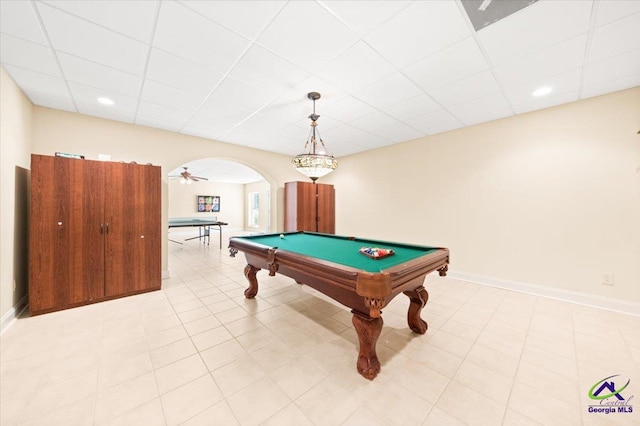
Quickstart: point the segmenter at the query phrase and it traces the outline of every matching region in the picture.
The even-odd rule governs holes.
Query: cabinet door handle
[[[108,235],[109,231],[109,223],[106,223],[106,232]]]
[[[103,234],[104,232],[104,224],[101,223],[100,226],[100,233]]]

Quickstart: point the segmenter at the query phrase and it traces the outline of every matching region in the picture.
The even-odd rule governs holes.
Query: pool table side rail
[[[421,287],[428,273],[446,268],[449,262],[449,250],[445,248],[428,248],[436,250],[425,255],[386,269],[379,273],[372,273],[348,266],[280,249],[240,238],[230,238],[229,248],[244,252],[248,265],[267,270],[272,277],[277,272],[307,285],[331,297],[338,296],[352,298],[346,295],[354,290],[356,295],[371,300],[379,300],[381,304],[380,309],[393,299],[399,293]],[[356,303],[363,312],[369,312],[361,298],[350,302]]]

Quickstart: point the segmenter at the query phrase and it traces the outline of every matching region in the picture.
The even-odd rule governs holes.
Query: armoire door
[[[316,199],[315,184],[307,182],[287,182],[285,185],[285,232],[308,231],[316,231]]]
[[[31,173],[30,224],[30,272],[29,303],[31,312],[44,312],[81,304],[104,297],[104,234],[103,219],[104,175],[98,162],[38,155],[32,155]]]
[[[335,190],[333,185],[316,184],[317,208],[317,232],[324,233],[335,234]]]
[[[320,184],[307,182],[285,182],[285,232],[308,231],[335,234],[335,191],[333,185]]]
[[[137,200],[138,214],[136,222],[138,227],[136,252],[139,260],[138,266],[140,279],[136,287],[136,291],[142,290],[161,289],[161,228],[161,167],[147,165],[139,167],[138,171]]]
[[[107,296],[117,296],[135,293],[140,291],[160,288],[161,274],[161,242],[160,167],[121,163],[109,163],[106,176],[105,219],[107,227],[105,260],[106,264],[105,287]]]

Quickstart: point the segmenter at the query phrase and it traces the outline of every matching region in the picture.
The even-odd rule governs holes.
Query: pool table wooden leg
[[[382,330],[383,322],[382,317],[374,318],[366,316],[356,311],[352,311],[353,315],[352,322],[357,333],[359,341],[359,354],[357,362],[357,371],[364,377],[370,380],[374,379],[380,371],[380,363],[377,357],[376,350],[376,344]]]
[[[421,319],[420,315],[423,308],[426,304],[429,298],[428,293],[424,287],[420,285],[417,289],[403,292],[410,298],[410,303],[407,316],[408,324],[412,331],[419,334],[424,334],[427,330],[428,326],[426,322]]]
[[[258,289],[258,283],[256,275],[260,269],[248,264],[244,269],[244,274],[249,282],[249,286],[244,292],[245,297],[249,299],[253,298],[257,295]]]

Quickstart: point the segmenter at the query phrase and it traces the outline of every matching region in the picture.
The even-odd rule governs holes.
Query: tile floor
[[[373,382],[356,373],[357,339],[348,309],[309,288],[282,276],[269,277],[264,270],[259,273],[260,290],[257,299],[245,300],[244,255],[230,258],[226,249],[198,244],[197,239],[182,246],[170,242],[169,259],[172,278],[165,280],[160,291],[44,315],[18,319],[1,337],[0,423],[4,425],[152,425],[329,425],[424,425],[640,425],[640,318],[431,275],[425,281],[431,297],[422,315],[430,324],[426,335],[414,335],[405,324],[408,299],[401,294],[383,311],[384,327],[377,348],[383,370]],[[589,414],[589,389],[596,383],[614,374],[630,378],[630,384],[621,394],[632,407],[634,413]]]

